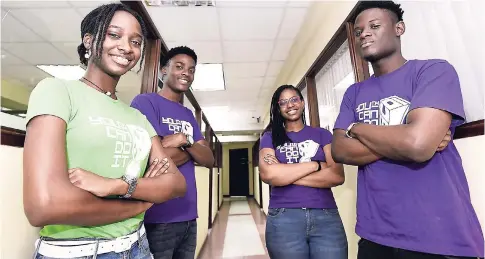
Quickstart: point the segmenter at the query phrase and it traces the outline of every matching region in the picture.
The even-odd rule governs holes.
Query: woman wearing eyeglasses
[[[276,90],[272,98],[270,111],[271,121],[261,139],[259,157],[259,167],[261,179],[272,186],[266,229],[266,245],[271,258],[282,259],[306,258],[347,259],[348,252],[346,235],[343,226],[332,192],[330,188],[343,184],[345,179],[342,165],[334,162],[331,155],[331,148],[332,134],[325,129],[312,127],[305,125],[304,100],[300,90],[290,85],[283,85]]]

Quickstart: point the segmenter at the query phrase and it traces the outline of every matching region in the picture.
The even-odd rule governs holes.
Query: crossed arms
[[[284,186],[293,184],[317,188],[329,188],[343,184],[345,179],[343,167],[342,165],[334,162],[331,153],[331,145],[329,144],[323,148],[325,154],[326,162],[320,162],[321,166],[321,170],[317,171],[319,162],[312,161],[308,162],[289,164],[282,164],[276,159],[274,149],[270,148],[264,148],[259,151],[259,168],[262,181],[273,186]]]
[[[93,226],[109,224],[133,217],[145,211],[155,203],[160,203],[176,197],[184,196],[186,189],[186,181],[173,162],[166,154],[158,137],[152,138],[152,146],[149,159],[150,166],[144,176],[138,180],[138,184],[132,196],[133,200],[102,198],[111,195],[121,195],[126,193],[128,185],[121,180],[105,178],[79,168],[68,170],[67,166],[66,145],[66,122],[59,118],[51,115],[40,115],[32,119],[28,124],[24,150],[24,184],[23,188],[24,196],[24,210],[31,225],[39,227],[52,224],[61,224],[85,226]]]
[[[196,142],[190,147],[185,149],[185,151],[180,148],[187,143],[187,139],[185,135],[181,133],[177,133],[172,135],[164,136],[161,143],[168,156],[170,156],[177,166],[179,166],[185,163],[191,159],[191,158],[198,163],[208,168],[212,168],[214,163],[214,159],[213,154],[206,140],[202,139]]]
[[[372,163],[382,158],[387,158],[400,161],[421,162],[428,161],[435,153],[443,150],[451,140],[451,133],[449,130],[452,118],[450,113],[442,110],[431,108],[418,108],[409,112],[406,124],[391,126],[380,126],[361,123],[355,125],[349,134],[354,138],[349,138],[345,136],[345,131],[341,129],[334,130],[332,145],[332,155],[336,162],[358,166]]]

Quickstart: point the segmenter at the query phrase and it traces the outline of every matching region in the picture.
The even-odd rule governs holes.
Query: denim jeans
[[[182,222],[153,224],[145,223],[145,226],[147,233],[148,240],[151,252],[155,259],[194,259],[197,242],[197,224],[196,220]]]
[[[69,259],[94,259],[92,258],[101,259],[151,259],[153,258],[149,250],[148,242],[145,234],[141,236],[139,242],[135,242],[129,250],[120,253],[112,252],[103,254],[99,254],[85,257],[74,257]],[[47,257],[40,254],[36,254],[34,259],[58,259],[55,257]],[[91,240],[89,239],[82,239],[85,240]],[[81,240],[80,238],[76,240]]]
[[[348,259],[348,246],[345,231],[339,214],[337,209],[298,209],[276,208],[269,208],[266,226],[266,244],[269,254],[272,259],[338,259]]]

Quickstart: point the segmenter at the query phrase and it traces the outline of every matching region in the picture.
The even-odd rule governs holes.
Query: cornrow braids
[[[92,52],[92,54],[95,60],[100,61],[103,48],[103,43],[106,37],[106,33],[112,19],[116,11],[125,11],[133,15],[139,23],[142,30],[143,40],[143,45],[141,54],[140,67],[138,72],[141,70],[144,58],[144,55],[146,46],[147,32],[146,26],[141,16],[126,5],[118,3],[113,3],[102,5],[93,10],[87,15],[84,18],[81,23],[81,41],[86,33],[91,34],[94,38],[90,48],[91,52],[95,48],[96,52]],[[88,51],[85,47],[83,41],[77,48],[77,49],[81,64],[88,66],[88,60],[84,55]],[[94,48],[94,42],[97,46]]]
[[[281,94],[284,90],[289,89],[294,90],[299,96],[302,101],[304,100],[303,96],[301,92],[298,88],[291,85],[281,85],[275,92],[272,97],[271,103],[270,114],[270,122],[264,132],[270,131],[272,135],[272,143],[275,148],[284,144],[291,141],[286,132],[285,125],[284,127],[285,120],[281,113],[280,108],[278,102]],[[303,124],[306,124],[305,111],[304,109],[302,115]]]

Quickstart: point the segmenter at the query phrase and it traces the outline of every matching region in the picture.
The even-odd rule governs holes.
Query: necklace
[[[111,97],[111,92],[107,91],[104,90],[91,81],[84,77],[82,77],[82,79],[88,82],[95,87],[100,91],[110,97]]]

